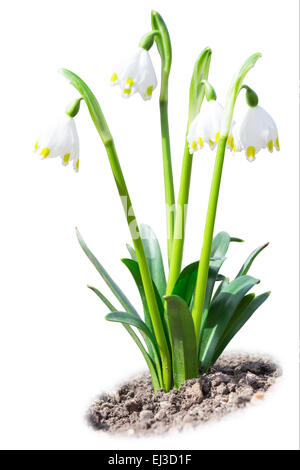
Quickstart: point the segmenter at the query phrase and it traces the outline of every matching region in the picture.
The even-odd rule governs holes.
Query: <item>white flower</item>
[[[242,121],[235,130],[235,139],[240,149],[236,148],[236,152],[242,149],[245,149],[246,157],[250,162],[255,160],[255,155],[262,149],[267,148],[271,153],[274,147],[278,150],[280,150],[277,126],[271,116],[260,106],[249,107]]]
[[[212,150],[218,142],[220,136],[220,132],[223,113],[223,107],[219,103],[214,100],[207,101],[205,100],[202,106],[201,111],[190,124],[187,139],[189,146],[189,150],[191,154],[203,147],[204,143],[208,143]]]
[[[79,140],[74,119],[65,114],[65,115],[56,121],[52,127],[42,133],[36,142],[33,150],[40,155],[43,159],[50,158],[61,157],[63,165],[68,165],[70,161],[73,161],[73,166],[75,171],[78,171],[79,167]]]
[[[141,96],[144,100],[148,100],[151,98],[153,91],[157,85],[157,80],[150,56],[148,51],[140,47],[138,49],[125,66],[120,68],[120,70],[114,72],[110,80],[112,85],[118,84],[122,91],[122,96],[127,98],[133,95],[134,93],[139,92]]]

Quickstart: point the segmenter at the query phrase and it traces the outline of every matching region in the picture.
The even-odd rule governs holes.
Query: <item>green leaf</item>
[[[224,276],[218,274],[221,267],[226,258],[225,257],[230,243],[234,240],[225,232],[220,232],[213,238],[212,246],[206,290],[205,298],[204,313],[202,317],[202,325],[204,323],[214,287],[216,281],[224,281]],[[177,281],[173,290],[172,295],[177,295],[183,298],[190,307],[191,305],[197,278],[197,273],[199,262],[194,262],[184,268],[181,273]]]
[[[145,321],[146,324],[153,333],[154,335],[154,332],[150,315],[147,303],[143,284],[138,264],[135,260],[127,259],[122,259],[122,261],[129,270],[133,277],[138,288],[144,309]],[[171,349],[167,320],[165,316],[165,312],[163,302],[153,281],[153,286],[160,315],[166,337],[166,338],[170,353]],[[152,350],[149,348],[149,352]]]
[[[223,264],[225,260],[225,256],[228,250],[231,240],[230,235],[226,232],[219,232],[213,239],[212,244],[211,255],[211,259],[209,265],[209,270],[207,280],[205,296],[202,318],[200,333],[200,343],[202,339],[203,330],[208,312],[209,307],[216,280],[218,276],[219,271]]]
[[[154,362],[145,349],[144,345],[136,334],[130,326],[124,323],[123,326],[133,339],[137,345],[141,352],[146,362],[150,372],[151,377],[154,390],[155,391],[162,386],[159,381],[156,367]],[[112,312],[116,311],[116,309],[108,300],[96,287],[88,286],[104,303],[109,309]]]
[[[255,249],[249,256],[241,268],[236,277],[238,277],[247,274],[254,260],[259,253],[265,248],[269,245],[269,243],[265,243],[265,244]]]
[[[134,261],[138,261],[137,260],[136,254],[134,249],[131,245],[127,244],[126,245],[127,249],[131,257]]]
[[[207,370],[211,362],[220,339],[224,333],[238,305],[244,296],[255,284],[259,283],[259,280],[247,275],[246,276],[242,276],[225,285],[222,290],[212,303],[209,309],[203,331],[203,334],[200,346],[200,353],[199,357],[201,365]]]
[[[153,361],[149,354],[147,352],[139,338],[130,326],[123,324],[125,325],[123,325],[128,332],[134,340],[139,348],[148,366],[150,373],[152,381],[154,392],[163,387],[162,383],[159,382],[159,379],[157,374],[157,370]]]
[[[177,296],[170,296],[165,298],[167,305],[167,314],[172,338],[173,360],[173,374],[174,386],[178,388],[185,380],[198,377],[198,365],[196,341],[193,320],[187,304],[183,299]]]
[[[102,301],[109,309],[110,311],[114,311],[116,310],[115,308],[105,296],[96,288],[88,285],[87,287],[93,291]]]
[[[185,302],[189,305],[193,295],[195,288],[196,281],[199,261],[192,263],[184,268],[181,273],[174,287],[172,294],[174,296],[178,296],[185,300]]]
[[[222,353],[230,341],[249,319],[253,314],[264,302],[269,296],[271,292],[267,292],[255,297],[255,294],[249,294],[244,297],[238,306],[227,327],[224,333],[220,339],[216,348],[212,363],[214,363]]]
[[[146,324],[140,319],[131,313],[125,312],[114,311],[114,312],[108,314],[104,317],[108,321],[120,323],[124,325],[129,325],[137,328],[141,333],[143,337],[147,336],[151,343],[152,348],[154,353],[156,368],[161,385],[163,384],[160,359],[160,355],[154,334],[150,330]]]
[[[141,299],[143,306],[145,323],[154,336],[153,327],[148,307],[145,294],[139,267],[137,262],[133,260],[129,259],[122,259],[121,261],[123,262],[130,272],[137,286]],[[154,360],[154,354],[152,346],[150,339],[146,335],[145,339],[148,349],[150,355]]]
[[[161,297],[165,295],[166,289],[166,280],[163,262],[160,246],[155,234],[149,225],[141,224],[140,229],[140,233],[142,240],[146,256],[150,270],[153,282],[154,282]]]
[[[108,286],[124,308],[129,312],[139,318],[139,316],[137,312],[125,295],[118,286],[112,279],[104,268],[90,250],[87,246],[77,228],[76,229],[76,234],[81,247],[87,256],[99,273]]]
[[[226,232],[220,232],[213,238],[211,252],[211,257],[217,257],[224,258],[228,250],[230,243],[231,239],[230,235]]]

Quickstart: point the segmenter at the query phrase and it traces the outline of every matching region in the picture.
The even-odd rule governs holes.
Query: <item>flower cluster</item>
[[[249,107],[244,117],[240,123],[232,122],[231,129],[227,139],[227,147],[233,152],[239,152],[244,150],[248,161],[254,161],[257,153],[262,149],[266,148],[271,152],[280,149],[277,126],[271,117],[261,106],[257,105]],[[139,46],[128,62],[113,73],[110,81],[112,85],[119,85],[122,91],[122,96],[127,98],[138,92],[144,100],[149,100],[152,96],[153,91],[157,85],[157,80],[154,68],[148,50]],[[79,144],[74,118],[66,115],[55,124],[52,129],[43,134],[35,143],[35,151],[44,158],[61,156],[63,166],[73,161],[74,170],[78,171],[79,165]],[[201,111],[190,124],[187,138],[190,154],[194,153],[203,147],[205,143],[213,150],[218,143],[224,111],[223,106],[214,99],[204,100]]]
[[[262,149],[268,148],[271,153],[273,149],[280,150],[277,126],[272,118],[262,107],[258,105],[254,107],[249,107],[240,124],[233,121],[230,133],[227,139],[227,148],[234,152],[239,152],[244,150],[248,161],[254,161],[257,153]],[[191,154],[202,148],[206,142],[213,151],[219,139],[223,113],[223,108],[215,99],[204,103],[201,111],[190,124],[187,139],[189,146],[189,150]]]

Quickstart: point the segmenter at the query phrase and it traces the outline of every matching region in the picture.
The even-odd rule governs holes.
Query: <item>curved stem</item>
[[[86,103],[92,119],[106,149],[111,167],[118,191],[122,201],[125,214],[128,225],[136,253],[138,263],[140,270],[153,327],[161,355],[163,381],[166,392],[171,388],[172,375],[171,360],[167,342],[162,324],[154,290],[153,283],[150,272],[138,226],[127,187],[117,154],[111,134],[99,104],[96,98],[90,89],[82,79],[69,70],[63,69],[61,71],[65,77],[69,79],[71,84],[76,88],[84,99]],[[123,204],[125,198],[126,205]]]
[[[168,391],[171,386],[171,361],[167,343],[157,304],[151,276],[137,222],[133,209],[132,204],[123,174],[116,151],[113,140],[111,140],[105,145],[109,160],[120,197],[124,204],[124,198],[127,207],[124,207],[126,218],[131,235],[136,254],[144,288],[147,302],[154,330],[161,356],[164,387]]]

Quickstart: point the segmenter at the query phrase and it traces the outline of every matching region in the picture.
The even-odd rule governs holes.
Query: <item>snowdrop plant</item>
[[[179,190],[176,205],[174,188],[168,118],[168,86],[172,57],[171,43],[167,28],[161,16],[152,11],[152,30],[145,34],[129,61],[113,71],[110,82],[121,87],[122,95],[127,98],[138,92],[144,100],[150,99],[157,85],[156,75],[150,57],[151,48],[156,44],[161,60],[161,76],[159,106],[161,129],[167,227],[168,269],[165,269],[160,245],[151,228],[137,221],[112,135],[98,101],[86,83],[71,71],[62,68],[62,73],[78,91],[79,97],[67,108],[65,117],[36,142],[35,150],[43,158],[60,156],[64,165],[73,160],[74,168],[78,170],[79,154],[78,138],[74,119],[80,108],[80,102],[84,101],[105,148],[121,201],[133,244],[127,246],[130,256],[121,260],[135,282],[141,298],[143,317],[87,246],[78,230],[77,235],[80,245],[115,297],[114,301],[106,297],[98,288],[89,286],[109,310],[105,320],[122,324],[139,348],[148,366],[152,379],[154,390],[161,388],[167,391],[172,387],[178,387],[187,379],[197,377],[200,369],[206,371],[217,359],[230,341],[268,296],[269,292],[257,295],[249,291],[261,281],[247,274],[255,258],[268,244],[263,244],[251,253],[232,280],[220,272],[231,244],[243,241],[224,232],[213,235],[224,160],[226,149],[236,152],[244,150],[248,159],[252,161],[261,149],[279,150],[278,132],[275,123],[268,113],[258,105],[258,96],[243,80],[261,55],[255,53],[247,59],[234,77],[228,92],[224,108],[217,100],[216,92],[208,79],[212,51],[208,48],[204,49],[196,61],[190,83],[188,118]],[[204,148],[216,149],[215,164],[211,185],[200,259],[182,269],[186,221],[185,209],[188,203],[193,160],[195,156],[203,157]],[[249,109],[241,123],[234,122],[233,117],[236,100],[244,88]]]

